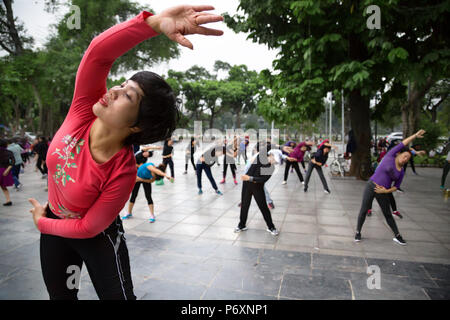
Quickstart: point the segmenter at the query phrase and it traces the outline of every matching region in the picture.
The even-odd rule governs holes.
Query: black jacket
[[[253,162],[250,167],[246,174],[247,175],[251,177],[249,182],[252,183],[252,182],[257,183],[263,184],[270,179],[270,178],[274,171],[274,166],[270,164],[267,158],[265,159],[264,163],[264,165],[260,158],[260,154],[258,154],[258,155]]]

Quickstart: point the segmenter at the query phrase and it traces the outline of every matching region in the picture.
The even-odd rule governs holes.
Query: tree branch
[[[0,45],[3,49],[9,53],[9,54],[14,55],[14,52],[10,49],[1,41],[0,40]]]

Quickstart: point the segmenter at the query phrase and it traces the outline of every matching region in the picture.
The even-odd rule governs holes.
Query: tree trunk
[[[13,125],[11,129],[13,131],[12,134],[15,135],[18,130],[19,132],[20,124],[20,103],[18,99],[17,98],[14,102],[14,108],[15,120]]]
[[[408,91],[408,98],[407,102],[403,104],[401,108],[402,112],[403,137],[408,137],[417,132],[419,123],[420,104],[424,96],[435,83],[431,77],[429,77],[423,87],[419,88],[417,83],[413,83],[409,84]]]
[[[236,129],[237,129],[241,128],[241,117],[240,110],[236,109],[235,108],[236,116]]]
[[[43,132],[44,121],[43,108],[42,100],[38,91],[34,83],[31,83],[31,87],[35,98],[39,108],[39,117],[38,132],[41,133]]]
[[[209,123],[209,128],[212,129],[213,127],[215,114],[214,113],[214,109],[211,109],[211,115]]]
[[[349,98],[351,125],[356,141],[356,151],[352,154],[351,161],[350,175],[358,178],[356,179],[361,179],[365,180],[369,178],[371,171],[371,165],[370,144],[371,140],[370,117],[370,102],[368,98],[361,96],[361,92],[358,90],[353,90],[349,95],[348,100]]]

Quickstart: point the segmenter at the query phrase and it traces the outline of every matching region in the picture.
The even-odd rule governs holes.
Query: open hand
[[[425,130],[421,129],[416,133],[416,137],[419,138],[423,138],[423,136],[426,132]]]
[[[156,15],[148,17],[146,21],[156,32],[165,34],[170,39],[177,42],[183,46],[193,49],[192,43],[184,37],[185,35],[196,34],[219,36],[223,34],[223,31],[199,26],[208,23],[223,21],[223,17],[219,15],[204,12],[202,11],[214,10],[214,6],[204,5],[199,5],[195,6],[189,5],[180,5],[167,9]]]

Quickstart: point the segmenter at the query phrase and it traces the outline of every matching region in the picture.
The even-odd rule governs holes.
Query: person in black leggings
[[[423,137],[425,130],[419,130],[417,133],[405,139],[395,146],[386,154],[378,167],[367,183],[364,190],[362,203],[358,218],[355,238],[355,242],[361,242],[361,231],[367,215],[367,213],[375,197],[389,226],[394,234],[393,241],[401,245],[406,245],[406,241],[401,236],[395,221],[391,213],[390,202],[388,194],[396,191],[401,184],[404,176],[404,164],[408,162],[411,156],[411,151],[407,145],[415,139]]]
[[[48,149],[48,145],[47,141],[45,137],[41,136],[40,138],[39,136],[39,141],[35,147],[34,146],[34,150],[38,156],[37,163],[36,161],[36,166],[41,173],[43,178],[47,177],[48,169],[46,165],[46,157]]]
[[[166,139],[164,144],[162,156],[163,160],[163,164],[168,165],[170,169],[171,173],[171,177],[174,178],[174,164],[172,159],[173,151],[173,141],[171,138],[167,138],[169,139]]]
[[[273,155],[267,155],[267,146],[265,146],[260,149],[261,151],[254,156],[250,161],[252,163],[246,174],[241,177],[243,184],[241,196],[241,200],[240,221],[234,232],[238,233],[247,230],[246,224],[248,216],[248,212],[252,197],[254,197],[257,204],[267,225],[267,231],[276,236],[279,234],[272,220],[270,211],[267,205],[264,189],[264,185],[274,172],[274,163],[276,162]]]
[[[309,182],[313,169],[317,169],[316,170],[322,182],[324,188],[324,192],[328,194],[330,193],[327,183],[322,170],[322,166],[327,162],[329,152],[332,146],[328,143],[324,143],[320,148],[314,155],[309,163],[304,183],[304,192],[307,192]]]
[[[189,160],[190,160],[193,167],[194,171],[196,170],[194,159],[194,155],[197,147],[196,144],[195,138],[193,137],[192,136],[189,144],[188,144],[186,148],[185,159],[185,170],[183,174],[187,174],[188,164]]]

